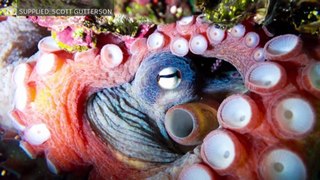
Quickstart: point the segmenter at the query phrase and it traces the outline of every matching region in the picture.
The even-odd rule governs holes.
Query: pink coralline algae
[[[319,54],[314,53],[319,44],[309,47],[302,37],[291,34],[287,34],[268,39],[261,29],[255,29],[248,21],[226,30],[203,21],[200,16],[189,16],[171,24],[161,25],[136,38],[106,34],[100,35],[105,41],[97,47],[81,52],[71,53],[60,49],[50,36],[38,42],[40,54],[31,61],[17,66],[13,77],[16,87],[14,102],[14,108],[11,112],[12,119],[22,138],[20,145],[32,159],[44,153],[49,169],[55,173],[92,168],[89,178],[96,179],[112,178],[119,179],[154,178],[187,179],[191,177],[207,179],[233,178],[238,179],[307,179],[315,176],[319,169],[315,161],[320,158],[319,149],[320,65]],[[221,102],[215,99],[214,94],[207,94],[201,91],[201,81],[207,77],[198,76],[202,68],[192,66],[203,58],[216,58],[230,63],[241,75],[248,91],[244,93],[228,94]]]

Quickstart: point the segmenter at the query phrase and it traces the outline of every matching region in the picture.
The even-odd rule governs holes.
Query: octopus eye
[[[179,86],[179,85],[181,81],[181,71],[176,68],[172,67],[168,67],[163,69],[159,72],[159,73],[157,77],[157,81],[159,86],[163,89],[171,90],[174,89]]]

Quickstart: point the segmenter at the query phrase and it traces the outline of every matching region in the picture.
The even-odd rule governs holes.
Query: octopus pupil
[[[181,78],[181,73],[180,75],[179,71],[177,71],[172,74],[164,75],[160,75],[158,76],[158,80],[161,78],[172,78],[176,77]]]
[[[181,80],[181,73],[177,68],[171,67],[167,67],[160,71],[157,77],[157,81],[159,86],[163,89],[175,89],[180,84]]]

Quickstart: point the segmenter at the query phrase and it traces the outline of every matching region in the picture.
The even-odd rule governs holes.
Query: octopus
[[[102,45],[80,52],[71,53],[60,49],[51,36],[43,38],[38,44],[39,52],[14,68],[13,79],[15,90],[13,108],[10,112],[11,121],[21,137],[20,146],[31,159],[44,155],[49,170],[55,174],[78,171],[90,171],[88,179],[292,179],[310,179],[319,177],[319,165],[315,160],[320,158],[320,131],[319,126],[320,104],[320,41],[314,42],[311,47],[303,37],[292,34],[286,34],[270,38],[260,29],[255,28],[250,22],[244,22],[226,30],[205,21],[199,16],[188,16],[172,24],[159,25],[155,28],[147,29],[143,35],[135,38],[106,33],[101,36]],[[232,73],[208,77],[203,64],[210,62],[215,75],[226,64],[232,67]]]

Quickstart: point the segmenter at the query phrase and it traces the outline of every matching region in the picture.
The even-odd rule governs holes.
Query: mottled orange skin
[[[124,53],[124,59],[120,65],[112,69],[103,66],[99,52],[100,47],[83,52],[72,54],[61,51],[54,52],[63,62],[54,73],[39,76],[34,68],[26,81],[26,86],[31,95],[27,106],[22,112],[16,109],[12,111],[13,116],[20,125],[28,127],[38,123],[45,123],[51,133],[50,139],[38,146],[28,144],[23,137],[23,129],[21,133],[23,146],[34,156],[44,153],[47,159],[51,161],[59,171],[70,171],[93,167],[90,177],[94,179],[104,179],[143,178],[154,174],[162,168],[161,166],[131,159],[116,151],[97,136],[91,128],[84,114],[84,108],[87,98],[94,92],[102,88],[117,86],[132,80],[137,69],[144,58],[151,54],[165,51],[169,51],[170,42],[176,37],[183,37],[188,40],[195,34],[201,34],[205,36],[208,24],[195,20],[192,25],[176,29],[176,24],[160,25],[156,31],[165,35],[165,43],[163,47],[157,50],[149,51],[146,44],[147,37],[140,37],[131,41],[108,35],[106,42],[118,45]],[[231,175],[237,177],[257,177],[256,170],[260,153],[266,146],[278,144],[291,144],[279,136],[276,127],[270,126],[268,108],[276,98],[288,92],[294,92],[303,95],[308,93],[296,87],[298,83],[293,79],[284,88],[269,95],[263,96],[253,93],[247,93],[257,104],[261,116],[257,116],[259,123],[250,132],[244,131],[244,136],[237,133],[233,137],[239,137],[240,151],[238,157],[239,162],[228,170],[220,171],[220,175]],[[253,59],[254,50],[260,47],[248,48],[244,43],[244,38],[234,38],[228,32],[226,37],[220,44],[211,44],[202,56],[223,59],[231,63],[244,77],[250,67],[258,62]],[[312,136],[319,137],[319,121]],[[311,145],[299,140],[294,143],[298,146]],[[299,63],[293,65],[297,70],[301,68]],[[296,77],[298,72],[287,71]],[[316,101],[312,96],[308,95],[307,98]],[[252,172],[247,170],[252,168]],[[308,63],[306,60],[303,64]],[[289,62],[281,62],[284,64]]]
[[[61,60],[63,64],[57,68],[55,72],[47,74],[43,76],[38,75],[34,68],[30,75],[26,80],[26,85],[29,92],[34,91],[30,103],[22,112],[14,111],[12,113],[19,124],[28,127],[38,123],[45,123],[51,133],[51,138],[43,144],[38,146],[32,146],[31,153],[35,156],[44,152],[46,157],[57,166],[56,169],[64,171],[70,171],[94,165],[99,175],[95,178],[110,176],[114,175],[119,178],[129,172],[131,166],[121,163],[115,156],[113,150],[104,143],[92,132],[86,119],[83,115],[85,102],[89,95],[99,89],[106,87],[110,87],[125,83],[132,79],[135,71],[138,67],[143,58],[145,51],[140,51],[134,54],[130,54],[119,66],[110,71],[101,65],[101,61],[98,49],[91,49],[85,52],[74,54],[70,54],[62,51],[54,52]],[[22,140],[22,143],[29,147],[28,142]],[[138,171],[133,168],[132,173]]]

